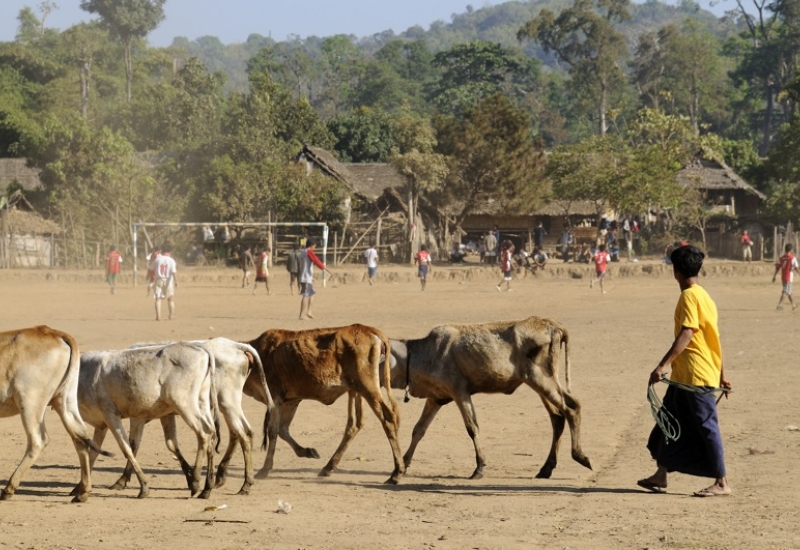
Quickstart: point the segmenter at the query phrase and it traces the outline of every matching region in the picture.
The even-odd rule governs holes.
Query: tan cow
[[[553,438],[549,455],[537,478],[549,478],[557,463],[557,453],[566,418],[571,432],[573,459],[591,470],[590,460],[583,453],[580,443],[580,403],[569,393],[569,351],[567,329],[555,321],[534,316],[524,320],[480,324],[446,325],[436,327],[424,338],[409,340],[391,340],[391,353],[393,357],[392,388],[406,388],[412,396],[427,399],[422,414],[413,430],[412,441],[404,457],[405,467],[410,465],[416,448],[440,408],[451,401],[456,402],[475,448],[477,466],[471,479],[481,479],[486,462],[479,440],[479,430],[471,395],[477,393],[513,393],[523,382],[538,393],[550,417],[553,429]],[[558,381],[558,361],[562,342],[565,348],[566,362],[565,370],[566,390]]]
[[[402,464],[397,433],[399,422],[397,405],[389,389],[390,366],[388,350],[389,340],[383,333],[372,327],[355,324],[350,326],[299,331],[268,330],[250,343],[260,354],[269,387],[276,404],[276,411],[269,423],[269,446],[264,466],[257,474],[258,478],[266,477],[273,466],[276,437],[279,426],[287,432],[280,437],[291,439],[287,430],[300,402],[305,399],[312,399],[330,405],[346,392],[349,398],[347,426],[341,443],[319,475],[328,476],[337,466],[344,452],[363,425],[361,397],[365,400],[380,421],[391,445],[395,466],[388,483],[396,484],[405,469]],[[244,393],[259,400],[258,378],[252,371],[245,385]],[[381,392],[382,383],[387,389],[388,399]],[[384,370],[381,374],[381,358]]]
[[[0,418],[20,414],[27,437],[27,449],[21,462],[10,478],[6,487],[0,494],[0,500],[6,500],[14,495],[24,474],[35,461],[49,441],[44,419],[46,407],[50,405],[58,414],[71,438],[78,454],[81,471],[81,479],[72,502],[86,502],[91,488],[89,448],[99,449],[88,437],[86,427],[79,413],[77,396],[79,369],[79,352],[76,342],[70,335],[44,326],[29,328],[0,333]]]
[[[214,355],[201,347],[178,343],[162,347],[108,351],[85,352],[81,355],[78,391],[80,411],[85,421],[95,427],[93,439],[97,446],[101,446],[109,427],[127,460],[131,462],[140,484],[139,499],[148,496],[149,488],[143,472],[134,456],[130,441],[122,423],[123,418],[134,418],[146,421],[163,418],[175,414],[180,415],[197,437],[198,447],[192,478],[191,491],[192,497],[199,492],[199,498],[209,498],[212,489],[215,427],[214,420],[218,414]],[[204,455],[207,461],[206,487],[200,493],[200,481]],[[168,449],[177,444],[175,439],[171,441],[165,424]],[[93,465],[96,454],[90,452],[90,460]]]

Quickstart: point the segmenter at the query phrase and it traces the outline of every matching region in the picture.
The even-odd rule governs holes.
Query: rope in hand
[[[647,399],[650,404],[652,416],[664,435],[667,441],[677,441],[681,435],[681,429],[678,420],[666,409],[656,393],[654,388],[655,384],[648,384],[647,395]],[[732,391],[725,388],[710,388],[693,386],[673,381],[667,378],[665,373],[659,381],[676,387],[682,390],[695,393],[706,394],[720,392],[720,396],[717,400],[718,404],[722,396]]]

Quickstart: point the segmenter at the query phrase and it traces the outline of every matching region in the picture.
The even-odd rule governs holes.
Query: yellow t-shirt
[[[693,285],[682,292],[676,307],[674,318],[676,338],[684,326],[693,329],[694,334],[686,349],[672,362],[671,380],[689,385],[719,387],[722,364],[722,354],[718,326],[718,315],[716,305],[704,288],[698,285]]]

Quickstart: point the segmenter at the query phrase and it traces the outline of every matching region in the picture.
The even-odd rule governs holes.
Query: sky
[[[435,20],[450,21],[451,14],[464,12],[469,3],[478,8],[489,4],[466,0],[307,0],[295,2],[284,0],[167,0],[165,7],[165,20],[147,37],[150,45],[162,47],[170,45],[174,37],[181,36],[194,40],[203,36],[216,36],[225,44],[244,42],[250,34],[257,33],[281,41],[290,35],[309,36],[329,36],[337,34],[351,34],[361,37],[391,29],[397,33],[417,24],[427,29]],[[18,12],[28,5],[41,17],[38,8],[42,0],[0,0],[0,41],[12,41],[16,34]],[[81,21],[87,21],[94,17],[80,9],[80,0],[54,0],[58,8],[46,18],[46,27],[63,30]]]
[[[501,4],[505,0],[489,1],[449,0],[306,0],[293,2],[285,0],[167,0],[165,7],[165,20],[147,38],[151,45],[161,47],[169,46],[175,37],[182,36],[192,40],[205,36],[216,36],[223,44],[244,43],[249,35],[255,33],[282,41],[290,35],[323,37],[338,34],[352,34],[358,37],[365,37],[390,29],[399,34],[415,24],[427,29],[436,20],[451,21],[451,14],[464,12],[470,3],[477,9],[489,5]],[[26,6],[32,7],[40,18],[38,7],[43,0],[0,0],[0,41],[12,41],[16,35],[18,12]],[[91,15],[80,9],[80,0],[54,0],[58,8],[47,17],[46,27],[63,30],[79,22],[91,20]],[[711,10],[719,15],[725,10],[720,4],[731,4],[731,1],[719,3]],[[708,10],[709,2],[701,0],[701,4]]]

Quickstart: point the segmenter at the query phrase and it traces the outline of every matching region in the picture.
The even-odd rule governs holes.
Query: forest
[[[344,215],[341,204],[348,191],[341,183],[292,161],[304,145],[326,148],[345,162],[388,162],[407,177],[414,203],[431,204],[451,231],[469,215],[491,203],[509,213],[529,213],[550,199],[589,200],[627,215],[655,209],[667,213],[674,227],[695,227],[707,219],[703,198],[676,183],[675,173],[697,158],[723,161],[768,197],[762,215],[769,223],[784,224],[800,220],[800,118],[795,105],[800,97],[800,0],[735,0],[724,17],[716,17],[691,0],[673,6],[653,0],[638,5],[627,0],[514,0],[453,15],[450,21],[365,36],[292,37],[282,42],[253,33],[244,43],[224,45],[212,35],[192,41],[178,36],[168,48],[151,47],[146,38],[164,19],[165,0],[81,0],[82,9],[98,18],[61,31],[46,26],[56,4],[48,0],[19,11],[16,39],[0,43],[0,158],[22,158],[41,171],[42,188],[25,194],[40,213],[59,224],[65,233],[130,246],[130,223],[139,221],[234,222],[312,220],[340,223]]]

